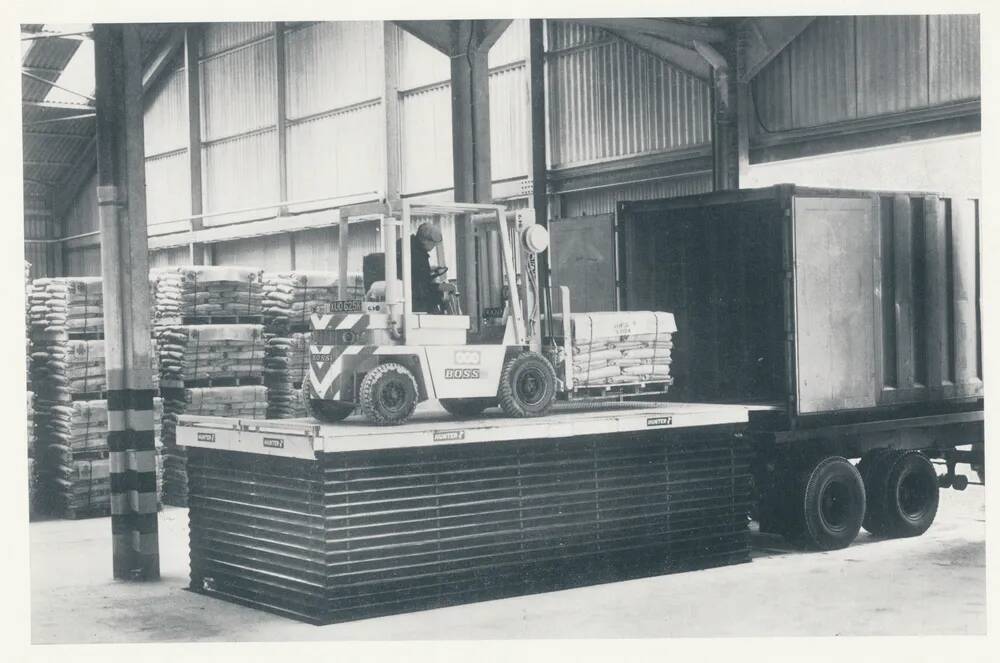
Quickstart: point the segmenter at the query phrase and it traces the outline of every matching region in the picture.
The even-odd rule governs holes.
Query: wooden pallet
[[[558,395],[558,400],[570,401],[575,399],[604,400],[666,394],[673,380],[666,381],[633,383],[625,384],[614,384],[578,387]]]
[[[214,378],[195,380],[179,380],[161,379],[160,384],[161,390],[189,389],[194,388],[226,387],[239,386],[260,386],[264,384],[264,378],[260,376],[248,377]]]
[[[159,318],[155,322],[156,325],[163,326],[180,325],[184,326],[193,325],[254,324],[264,324],[264,316],[260,314],[253,315],[209,316],[174,316]]]

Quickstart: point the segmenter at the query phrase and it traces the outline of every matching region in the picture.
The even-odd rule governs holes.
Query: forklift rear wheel
[[[326,423],[335,423],[345,419],[355,410],[355,404],[349,402],[318,399],[310,399],[310,411],[315,418]]]
[[[477,416],[490,407],[496,405],[496,399],[488,398],[469,398],[465,399],[441,399],[440,403],[444,409],[452,415],[459,418],[468,418]]]
[[[417,383],[409,369],[399,363],[389,362],[380,365],[366,374],[361,383],[360,390],[360,401],[363,412],[374,423],[384,425],[398,425],[406,421],[413,413],[417,400]]]
[[[802,536],[807,544],[819,550],[835,550],[845,548],[853,542],[860,530],[865,510],[866,495],[864,485],[858,470],[847,459],[837,456],[831,456],[822,459],[801,476],[802,482],[801,504],[803,520]]]
[[[515,417],[531,417],[544,415],[549,409],[555,397],[556,379],[554,370],[549,362],[540,354],[533,352],[525,352],[511,359],[505,364],[501,375],[498,393],[500,406],[507,415]]]
[[[939,481],[934,467],[925,454],[918,451],[902,451],[896,450],[881,455],[866,474],[865,482],[868,495],[868,511],[864,525],[867,530],[876,536],[893,537],[909,537],[922,535],[930,526],[936,516],[939,500]]]

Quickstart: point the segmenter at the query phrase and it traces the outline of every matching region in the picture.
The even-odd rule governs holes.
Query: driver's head
[[[429,252],[442,241],[442,235],[440,230],[431,222],[426,222],[420,225],[416,233],[416,237],[425,251]]]

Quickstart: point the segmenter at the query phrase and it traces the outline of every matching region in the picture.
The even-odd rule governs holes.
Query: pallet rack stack
[[[265,418],[267,399],[263,376],[265,349],[262,319],[263,296],[260,269],[235,266],[179,266],[158,270],[152,274],[155,349],[159,362],[161,396],[164,400],[163,451],[164,503],[185,507],[187,503],[187,470],[185,449],[176,444],[175,429],[179,414],[204,414],[250,418]]]
[[[29,320],[31,332],[31,383],[34,391],[33,426],[35,435],[34,456],[37,480],[35,507],[42,514],[70,518],[110,514],[110,479],[107,438],[106,380],[102,284],[98,276],[36,279],[29,295]],[[163,404],[157,399],[158,413]]]
[[[334,311],[334,302],[342,299],[361,300],[364,294],[362,274],[349,273],[347,290],[341,298],[337,273],[322,271],[292,271],[276,273],[265,273],[263,277],[263,311],[267,345],[267,357],[265,361],[265,382],[268,388],[268,404],[267,419],[278,419],[304,417],[308,415],[307,402],[303,389],[308,373],[308,355],[310,319],[312,314],[325,314]]]

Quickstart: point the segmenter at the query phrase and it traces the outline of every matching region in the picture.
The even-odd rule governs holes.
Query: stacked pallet
[[[303,389],[304,383],[308,378],[309,364],[309,332],[292,332],[285,335],[272,335],[267,340],[264,367],[265,383],[268,388],[268,399],[269,403],[267,418],[274,419],[307,417],[306,400]]]
[[[222,318],[227,322],[245,322],[258,321],[243,318],[259,318],[261,314],[263,298],[260,270],[244,267],[216,266],[179,266],[155,270],[155,304],[153,308],[154,318],[158,324],[191,324],[220,322]]]
[[[35,440],[34,456],[38,489],[38,506],[52,515],[71,517],[108,514],[109,510],[110,480],[107,468],[107,429],[105,343],[103,339],[103,299],[100,278],[36,279],[29,295],[29,318],[31,333],[30,376],[35,398],[33,409]],[[155,355],[151,355],[154,389],[158,380]],[[159,425],[158,412],[154,420]]]
[[[74,518],[87,515],[103,515],[110,512],[110,480],[107,443],[108,427],[107,400],[90,400],[69,402],[52,408],[50,412],[52,441],[43,451],[43,463],[47,473],[47,480],[53,488],[46,493],[47,512]],[[159,448],[161,433],[160,429],[163,410],[162,399],[154,397],[154,442]]]
[[[192,381],[247,380],[258,381],[262,378],[265,354],[265,344],[262,325],[240,324],[221,324],[217,325],[193,325],[161,326],[156,333],[162,384],[164,387],[179,388]]]
[[[260,270],[255,268],[220,266],[177,266],[151,271],[150,283],[154,297],[155,348],[159,363],[161,393],[164,399],[163,450],[164,503],[186,507],[187,493],[186,450],[176,444],[176,422],[180,414],[209,414],[263,418],[266,414],[266,389],[263,385],[266,347],[262,319],[263,290]]]
[[[176,426],[180,414],[262,419],[266,417],[268,405],[266,386],[252,386],[164,389],[164,433],[166,441],[163,448],[163,503],[179,506],[187,506],[188,482],[186,448],[176,444]]]
[[[676,327],[672,314],[659,312],[578,313],[572,316],[572,355],[574,384],[581,387],[638,384],[651,382],[672,383],[670,374],[672,342]]]
[[[103,309],[102,282],[99,277],[69,277],[65,278],[44,278],[34,280],[29,298],[29,319],[33,341],[41,337],[50,339],[67,338],[71,334],[88,334],[99,335],[103,333]]]
[[[311,314],[326,314],[335,311],[335,302],[342,300],[359,300],[364,298],[363,279],[361,273],[349,273],[346,292],[341,297],[338,273],[323,271],[292,271],[263,274],[263,309],[265,329],[267,336],[267,358],[265,364],[265,383],[268,387],[269,408],[267,418],[291,418],[307,416],[306,397],[303,387],[308,374],[308,353]]]

